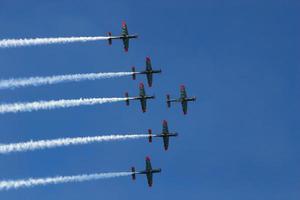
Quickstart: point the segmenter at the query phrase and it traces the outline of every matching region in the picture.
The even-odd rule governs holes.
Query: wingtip
[[[140,89],[144,88],[144,84],[142,83],[139,84]]]

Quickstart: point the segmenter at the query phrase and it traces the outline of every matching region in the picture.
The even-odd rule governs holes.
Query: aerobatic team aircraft
[[[127,26],[125,22],[123,20],[122,25],[122,32],[120,36],[112,36],[112,33],[110,32],[108,32],[108,38],[109,36],[108,41],[109,45],[113,44],[112,43],[112,40],[115,39],[122,39],[123,41],[124,48],[125,52],[127,52],[129,48],[129,40],[133,38],[137,38],[138,36],[137,34],[129,35]]]
[[[180,97],[177,99],[170,99],[170,95],[168,93],[167,98],[167,105],[170,109],[171,103],[172,102],[181,102],[182,106],[183,113],[186,114],[187,114],[187,109],[189,100],[190,101],[196,101],[196,97],[187,97],[187,92],[186,94],[185,86],[181,85],[180,88]]]
[[[143,113],[144,112],[146,112],[147,106],[147,99],[154,99],[155,97],[154,95],[150,96],[147,96],[144,88],[144,84],[142,83],[140,83],[139,89],[140,91],[139,96],[135,97],[129,97],[129,96],[128,92],[125,93],[125,97],[128,98],[124,101],[126,101],[126,105],[129,106],[130,100],[140,100]]]
[[[160,173],[161,171],[161,169],[160,168],[154,169],[152,169],[151,162],[149,157],[146,157],[146,169],[144,171],[140,171],[136,172],[134,167],[131,168],[132,174],[132,179],[135,180],[136,178],[136,174],[145,174],[147,176],[147,180],[149,187],[151,187],[153,183],[153,174],[156,173]]]
[[[132,67],[132,71],[133,73],[132,77],[134,81],[136,78],[136,74],[146,74],[147,78],[148,86],[150,87],[152,86],[153,78],[153,74],[157,73],[161,73],[163,71],[159,70],[153,70],[152,67],[151,61],[150,57],[146,57],[146,69],[145,71],[137,72],[136,73],[135,67]]]
[[[154,134],[153,136],[152,131],[150,128],[148,131],[149,135],[149,139],[148,137],[150,144],[152,141],[152,137],[161,137],[163,138],[164,148],[166,150],[168,150],[169,142],[169,137],[174,137],[178,136],[178,133],[174,132],[175,133],[170,133],[168,129],[168,125],[166,120],[163,121],[163,126],[162,133],[160,134]]]

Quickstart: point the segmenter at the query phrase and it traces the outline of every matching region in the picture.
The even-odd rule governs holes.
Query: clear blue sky
[[[162,141],[156,139],[152,145],[143,140],[88,145],[0,156],[0,179],[12,179],[128,170],[133,164],[138,168],[144,168],[144,156],[151,155],[153,166],[162,167],[162,173],[156,176],[153,189],[147,187],[145,177],[137,177],[137,182],[132,182],[129,177],[72,184],[63,184],[0,192],[0,199],[7,200],[24,199],[63,200],[98,199],[141,199],[145,200],[176,199],[248,200],[283,199],[300,199],[299,115],[300,79],[299,1],[270,0],[190,1],[101,1],[91,0],[15,1],[1,0],[0,5],[0,38],[54,37],[59,36],[99,36],[111,31],[115,34],[120,33],[121,20],[127,20],[130,33],[139,33],[140,39],[131,42],[129,53],[124,53],[120,42],[116,41],[110,48],[105,41],[61,45],[0,49],[0,78],[53,75],[58,74],[115,71],[128,71],[132,65],[144,68],[145,56],[151,56],[153,65],[163,69],[163,74],[155,77],[153,88],[146,90],[150,94],[155,93],[157,100],[149,102],[148,114],[141,113],[139,104],[133,102],[129,108],[122,103],[27,113],[0,115],[0,142],[5,143],[63,137],[101,135],[115,133],[141,133],[150,128],[160,132],[163,118],[169,121],[170,130],[178,131],[181,137],[171,140],[169,152],[163,152]],[[126,90],[131,94],[137,94],[138,83],[146,78],[140,77],[135,82],[128,77],[124,78],[0,91],[0,102],[12,102],[87,97],[103,97],[122,96]],[[177,96],[180,83],[186,85],[188,94],[198,96],[198,102],[189,105],[189,114],[183,117],[179,105],[168,111],[164,102],[166,92]]]

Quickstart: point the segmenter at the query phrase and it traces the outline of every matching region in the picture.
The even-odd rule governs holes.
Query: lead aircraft
[[[125,21],[123,21],[122,24],[122,31],[120,36],[112,36],[112,33],[110,32],[108,32],[108,41],[109,45],[112,45],[112,40],[117,39],[122,39],[125,52],[128,52],[129,46],[129,40],[134,38],[138,38],[138,36],[139,35],[135,34],[130,35],[128,32],[128,29]]]
[[[133,71],[132,77],[134,81],[136,78],[136,74],[145,74],[147,77],[148,86],[150,87],[152,86],[153,78],[153,74],[157,73],[161,73],[163,71],[161,70],[153,70],[152,67],[151,61],[150,57],[146,57],[146,68],[145,70],[140,72],[136,72],[135,67],[132,67],[132,73]]]
[[[166,120],[164,120],[163,123],[162,133],[160,134],[152,134],[152,130],[150,128],[148,131],[149,136],[148,139],[150,144],[152,142],[152,138],[155,137],[159,137],[163,138],[164,149],[167,150],[168,150],[169,144],[169,137],[177,137],[178,135],[178,133],[174,132],[169,132],[168,128],[168,124]]]
[[[132,174],[132,179],[135,180],[136,178],[136,174],[145,174],[147,178],[148,186],[151,187],[152,187],[153,183],[153,174],[155,173],[159,173],[161,172],[161,168],[153,169],[152,168],[150,159],[147,155],[146,160],[146,165],[145,170],[141,171],[137,171],[136,172],[135,167],[133,167],[131,168]]]
[[[125,101],[127,106],[129,106],[130,102],[130,100],[139,100],[141,102],[141,106],[143,113],[146,112],[147,108],[147,99],[154,99],[155,97],[154,95],[150,96],[147,96],[144,88],[144,84],[142,83],[140,83],[139,88],[139,96],[133,97],[129,97],[128,91],[127,93],[126,91],[125,95],[126,100]]]
[[[185,87],[186,86],[182,85],[180,87],[180,97],[177,99],[170,99],[170,95],[168,93],[167,96],[167,105],[170,109],[171,105],[171,102],[180,102],[182,105],[182,109],[184,114],[187,114],[188,102],[191,101],[196,101],[196,97],[187,97],[187,93],[186,92]]]

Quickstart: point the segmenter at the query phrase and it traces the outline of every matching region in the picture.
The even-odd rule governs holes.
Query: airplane
[[[150,128],[148,131],[149,135],[148,140],[149,138],[149,143],[153,142],[152,141],[152,137],[161,137],[163,138],[164,148],[166,150],[168,150],[169,142],[169,137],[177,137],[178,135],[178,133],[174,132],[175,133],[170,133],[168,129],[168,125],[166,120],[163,121],[163,127],[162,132],[163,133],[159,134],[152,135],[152,131]]]
[[[145,167],[146,169],[142,171],[136,171],[134,166],[133,168],[132,166],[131,170],[132,174],[132,179],[135,180],[136,178],[136,174],[145,174],[147,178],[148,186],[151,187],[152,187],[153,181],[153,174],[155,173],[159,173],[161,172],[161,168],[153,169],[152,168],[150,159],[147,155],[146,160],[146,167]]]
[[[196,97],[187,97],[187,93],[186,92],[185,87],[186,86],[182,85],[180,87],[180,97],[177,99],[170,99],[170,95],[168,93],[167,96],[167,102],[166,100],[168,108],[172,107],[171,106],[171,102],[181,102],[182,106],[183,113],[186,115],[187,113],[188,102],[191,101],[196,101]]]
[[[129,40],[134,38],[138,38],[138,36],[139,35],[135,34],[130,35],[128,32],[128,29],[125,21],[123,21],[122,24],[122,32],[120,36],[112,36],[112,33],[110,32],[108,32],[108,41],[109,45],[112,45],[112,40],[115,39],[122,39],[123,41],[124,48],[125,52],[128,52],[129,44]]]
[[[147,108],[147,99],[154,99],[155,97],[154,95],[150,96],[147,96],[144,88],[144,84],[142,83],[140,83],[139,88],[139,92],[140,90],[139,96],[135,97],[129,97],[129,96],[128,92],[125,93],[126,103],[127,106],[129,106],[130,100],[140,100],[143,113],[145,113]]]
[[[136,74],[146,74],[147,78],[148,86],[150,87],[152,86],[153,74],[157,73],[161,73],[163,71],[159,70],[153,70],[152,67],[151,61],[150,57],[146,57],[146,70],[140,72],[136,72],[135,67],[132,67],[132,73],[133,71],[132,77],[134,81],[136,78]]]

